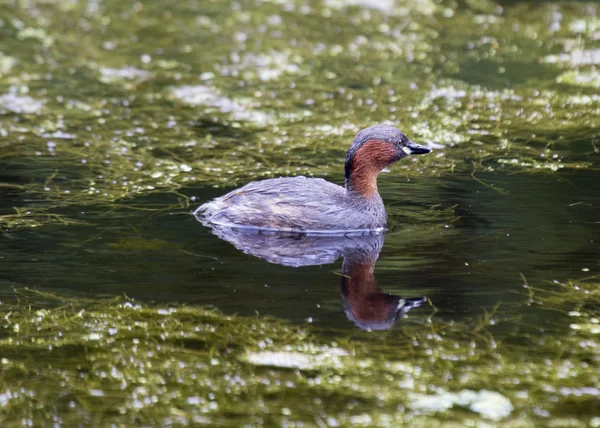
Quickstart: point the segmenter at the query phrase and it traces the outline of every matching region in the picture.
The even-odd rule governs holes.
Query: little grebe
[[[296,231],[310,233],[331,233],[375,231],[385,228],[387,221],[387,214],[382,200],[377,189],[377,177],[381,170],[409,154],[425,154],[431,152],[429,148],[414,143],[399,130],[391,126],[377,125],[361,130],[356,136],[347,154],[345,165],[345,188],[319,178],[307,178],[303,176],[275,178],[250,183],[202,205],[193,214],[202,216],[206,221],[216,224],[272,230]]]

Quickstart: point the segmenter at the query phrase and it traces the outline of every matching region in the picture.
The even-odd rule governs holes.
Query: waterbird
[[[387,223],[387,212],[377,188],[377,177],[382,170],[391,164],[409,155],[419,155],[431,152],[428,147],[412,142],[400,129],[387,125],[375,125],[357,132],[347,154],[345,164],[345,187],[340,186],[320,178],[308,178],[303,176],[275,178],[252,182],[204,204],[195,210],[193,214],[212,224],[270,230],[315,233],[379,232],[385,230]]]

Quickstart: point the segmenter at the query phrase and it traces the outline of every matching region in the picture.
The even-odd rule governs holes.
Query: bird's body
[[[212,223],[227,225],[236,225],[267,229],[311,232],[358,231],[376,230],[384,227],[387,221],[387,214],[381,197],[377,194],[367,199],[348,194],[345,188],[320,178],[310,178],[299,176],[269,179],[250,183],[223,196],[217,198],[201,206],[198,210],[203,212],[203,216]]]
[[[250,183],[202,205],[194,213],[210,223],[232,226],[316,233],[345,233],[383,230],[387,223],[387,216],[384,204],[377,190],[376,178],[382,169],[410,154],[425,154],[431,150],[412,142],[398,129],[385,125],[378,125],[364,129],[357,134],[348,152],[345,165],[345,188],[320,178],[290,177],[269,179]]]

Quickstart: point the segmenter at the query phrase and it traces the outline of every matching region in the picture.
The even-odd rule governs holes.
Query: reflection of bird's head
[[[347,318],[360,328],[366,330],[384,330],[389,329],[412,308],[419,306],[424,302],[425,298],[419,298],[407,299],[390,294],[382,293],[377,284],[374,273],[374,268],[377,258],[369,258],[364,254],[354,254],[344,257],[343,274],[341,281],[341,293]]]
[[[354,306],[346,299],[344,299],[345,312],[348,319],[361,329],[377,331],[382,330],[388,330],[411,309],[419,306],[426,301],[426,297],[407,299],[389,294],[380,293],[375,295],[366,296],[364,300],[360,302],[354,302]]]

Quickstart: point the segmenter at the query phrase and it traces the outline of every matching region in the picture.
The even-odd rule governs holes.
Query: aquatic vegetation
[[[3,74],[8,74],[16,63],[15,59],[0,52],[0,75]]]
[[[0,112],[6,113],[8,112],[29,114],[38,113],[41,109],[43,105],[43,102],[26,95],[19,95],[16,90],[12,90],[7,93],[0,96]]]
[[[193,106],[197,106],[202,105],[215,107],[222,113],[230,113],[233,120],[250,122],[258,125],[266,125],[274,121],[271,114],[251,109],[253,102],[250,100],[231,100],[218,94],[210,88],[205,86],[186,86],[174,88],[172,92],[173,96]]]
[[[510,401],[497,392],[492,392],[485,390],[477,392],[470,390],[463,390],[457,393],[451,393],[441,390],[432,395],[420,394],[415,394],[410,397],[412,401],[411,406],[418,411],[422,411],[428,413],[442,412],[456,405],[457,406],[467,407],[474,412],[478,413],[488,419],[495,420],[499,420],[509,415],[514,409]]]
[[[586,426],[597,418],[592,401],[597,399],[600,362],[600,329],[595,312],[600,302],[599,283],[586,281],[552,285],[539,290],[525,284],[520,305],[499,307],[494,311],[457,324],[434,314],[418,316],[392,333],[380,333],[328,339],[328,334],[307,326],[294,326],[272,318],[226,316],[211,308],[145,303],[122,297],[107,299],[89,299],[19,288],[2,299],[1,339],[2,371],[0,398],[3,426],[17,426],[12,422],[25,420],[37,424],[51,417],[59,426],[81,423],[204,424],[235,426],[242,422],[258,424],[311,423],[318,419],[323,426],[354,425],[396,426],[400,423],[420,423],[438,427],[443,413],[445,423],[466,424],[502,421],[503,426],[528,426],[542,424],[550,418],[563,425]],[[536,306],[553,313],[570,333],[562,337],[534,338],[524,308]]]
[[[69,194],[42,186],[43,177],[25,185],[28,192],[53,199],[56,207],[77,203],[108,205],[157,190],[171,192],[196,184],[223,185],[259,178],[294,174],[327,175],[338,173],[348,142],[356,130],[376,122],[392,123],[411,133],[411,137],[436,149],[436,154],[418,165],[404,164],[394,171],[402,175],[447,175],[459,170],[508,171],[515,174],[590,168],[596,161],[588,156],[573,157],[568,145],[554,142],[595,138],[599,103],[592,98],[582,105],[563,85],[596,86],[595,70],[596,61],[597,5],[538,5],[534,12],[522,13],[527,6],[517,4],[502,8],[489,1],[468,2],[458,9],[453,2],[380,2],[354,1],[237,3],[173,5],[166,9],[154,3],[127,5],[112,1],[96,8],[60,1],[53,5],[30,1],[28,9],[10,5],[3,14],[5,40],[0,79],[14,88],[0,96],[0,109],[4,114],[2,130],[11,155],[3,158],[5,163],[28,155],[31,171],[42,170],[46,157],[55,157],[67,179],[59,188],[69,190]],[[128,41],[135,28],[143,28],[144,49]],[[515,74],[526,66],[535,71],[535,90],[526,74]],[[56,133],[69,134],[73,142],[56,141]],[[25,117],[33,113],[41,116],[34,126]],[[477,75],[493,75],[484,85]],[[202,34],[201,50],[194,35]],[[62,19],[66,25],[53,26]]]
[[[569,84],[583,87],[600,88],[600,74],[596,71],[583,72],[575,71],[569,71],[557,77],[557,82],[561,83],[565,83]]]
[[[38,227],[51,224],[60,224],[65,226],[70,225],[83,224],[83,221],[70,219],[63,215],[53,213],[48,210],[42,208],[34,209],[23,209],[15,208],[15,213],[3,215],[0,216],[0,225],[1,225],[7,228],[32,227]]]
[[[567,282],[573,271],[554,267],[560,257],[572,264],[594,245],[595,200],[584,200],[579,175],[598,171],[599,78],[600,6],[591,2],[559,2],[304,0],[153,2],[34,0],[7,0],[0,9],[0,240],[0,261],[9,266],[0,279],[0,425],[86,425],[328,426],[600,426],[597,409],[600,361],[599,285],[596,278]],[[519,273],[522,267],[548,271],[564,282],[525,281],[513,301],[470,307],[458,315],[447,308],[479,301],[458,297],[441,310],[423,305],[387,333],[328,329],[319,323],[295,324],[264,316],[228,316],[211,307],[104,297],[120,292],[124,276],[135,276],[139,288],[155,286],[171,300],[172,269],[197,272],[186,286],[210,286],[220,259],[162,231],[170,214],[187,214],[201,188],[238,186],[252,180],[282,175],[315,175],[342,183],[344,156],[355,132],[376,122],[399,126],[415,141],[435,149],[429,157],[396,165],[384,178],[386,191],[397,196],[388,207],[392,227],[377,271],[391,279],[386,292],[407,289],[425,275],[441,301],[468,275],[480,275],[482,284],[461,293],[484,293],[486,279],[498,271]],[[573,181],[573,187],[562,191],[553,217],[526,209],[532,200],[546,199],[555,186]],[[89,277],[106,278],[101,298],[48,290],[69,276],[71,289],[88,291]],[[160,227],[143,228],[142,223],[162,214]],[[174,253],[202,261],[176,265]],[[478,254],[483,240],[493,245],[494,253]],[[36,291],[21,288],[26,281],[39,287]],[[499,214],[509,220],[491,222]],[[535,184],[521,195],[521,186]]]

